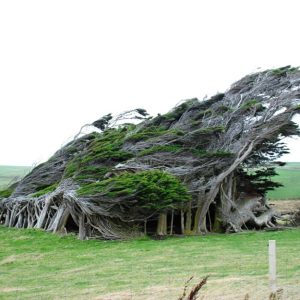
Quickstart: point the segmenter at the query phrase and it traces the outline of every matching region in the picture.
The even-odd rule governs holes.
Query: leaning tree
[[[210,231],[239,231],[250,226],[273,226],[272,220],[277,213],[269,207],[265,198],[266,191],[278,187],[270,178],[274,173],[274,165],[280,156],[288,151],[281,140],[286,136],[299,135],[298,126],[293,121],[293,116],[300,111],[300,70],[288,67],[248,75],[232,85],[228,91],[205,100],[191,99],[183,102],[166,114],[150,118],[144,109],[133,110],[114,118],[107,115],[91,124],[99,131],[84,135],[77,134],[75,139],[55,153],[48,161],[38,166],[22,180],[0,193],[0,222],[8,226],[41,228],[54,232],[77,231],[81,240],[88,237],[121,238],[142,231],[166,234],[168,229],[172,232],[189,234]],[[143,119],[139,124],[127,123],[132,119]]]

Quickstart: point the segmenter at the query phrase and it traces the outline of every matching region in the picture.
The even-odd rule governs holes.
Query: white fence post
[[[270,288],[272,293],[276,293],[277,289],[276,282],[276,241],[274,240],[269,240],[269,272]]]

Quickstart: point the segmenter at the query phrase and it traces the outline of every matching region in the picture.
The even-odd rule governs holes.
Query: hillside
[[[163,236],[169,234],[199,234],[209,232],[238,232],[245,228],[273,227],[277,213],[266,204],[265,193],[279,185],[271,180],[276,166],[273,162],[287,152],[286,146],[281,142],[281,138],[300,134],[298,125],[291,120],[300,110],[300,70],[288,66],[275,70],[268,70],[248,75],[235,83],[224,93],[202,100],[194,98],[182,102],[165,114],[150,117],[144,109],[138,108],[113,117],[109,114],[90,124],[95,131],[86,135],[78,134],[73,141],[61,148],[46,162],[36,167],[15,186],[0,192],[0,223],[10,227],[35,227],[58,233],[77,232],[80,239],[94,238],[111,239],[128,238],[148,233]]]
[[[24,177],[31,169],[31,167],[25,166],[8,166],[0,165],[0,188],[2,188]]]

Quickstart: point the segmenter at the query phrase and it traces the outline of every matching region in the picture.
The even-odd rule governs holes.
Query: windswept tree
[[[208,231],[239,231],[250,226],[271,226],[276,212],[268,206],[265,196],[267,191],[280,185],[270,179],[281,156],[288,151],[282,140],[286,136],[299,135],[298,126],[293,121],[293,116],[300,112],[300,70],[288,66],[274,70],[270,70],[248,75],[232,85],[228,91],[205,100],[191,99],[183,102],[166,114],[150,118],[142,108],[114,117],[107,115],[91,124],[101,131],[82,136],[78,135],[73,141],[61,149],[47,162],[38,166],[14,187],[0,193],[0,221],[8,226],[43,228],[50,231],[78,230],[80,238],[95,236],[112,239],[127,236],[149,223],[156,222],[156,233],[166,234],[167,228],[178,233],[199,233]],[[141,120],[140,124],[132,124],[131,120]]]

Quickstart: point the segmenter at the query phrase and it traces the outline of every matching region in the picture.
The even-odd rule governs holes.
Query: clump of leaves
[[[36,189],[39,190],[35,193],[31,195],[34,197],[38,197],[54,191],[57,188],[58,184],[59,183],[56,183],[51,185],[45,186],[41,186]]]
[[[259,101],[256,99],[250,99],[244,103],[241,107],[241,109],[245,110],[245,111],[250,109],[254,107],[259,104]]]
[[[215,112],[218,114],[222,115],[223,114],[229,111],[232,111],[232,107],[231,109],[230,107],[225,105],[222,105],[218,107]]]
[[[136,133],[135,133],[131,135],[127,138],[128,141],[132,141],[137,142],[143,140],[147,140],[154,137],[158,137],[168,132],[164,126],[150,126],[145,128],[144,128]]]
[[[195,120],[197,120],[202,119],[202,118],[211,116],[213,114],[213,110],[211,109],[205,109],[207,110],[202,110],[196,115]]]
[[[92,125],[99,129],[103,131],[106,129],[109,124],[109,120],[110,122],[112,118],[113,118],[111,114],[112,113],[108,114],[99,119],[92,123]]]
[[[75,180],[80,181],[85,181],[90,182],[92,181],[103,180],[104,176],[112,169],[110,167],[100,166],[96,165],[98,166],[89,166],[83,167],[81,168],[79,173],[75,176]]]
[[[87,153],[85,153],[82,162],[87,163],[91,161],[104,161],[110,159],[119,162],[126,160],[132,157],[132,154],[122,150],[121,148],[127,131],[123,131],[120,127],[120,129],[111,129],[106,131],[101,135],[97,138],[89,145]]]
[[[159,170],[150,170],[136,173],[129,173],[127,172],[119,175],[99,182],[83,185],[81,187],[76,193],[80,196],[87,196],[98,195],[103,197],[115,199],[117,198],[122,199],[121,201],[126,203],[134,201],[134,205],[144,209],[157,211],[176,207],[176,204],[190,200],[190,196],[185,186],[176,178],[170,174]]]
[[[96,138],[89,144],[85,150],[73,158],[67,165],[64,172],[64,178],[73,177],[75,180],[88,179],[89,176],[91,180],[94,178],[98,180],[107,172],[110,165],[112,166],[117,162],[123,162],[133,157],[133,154],[121,149],[129,129],[123,126],[117,129],[108,129],[101,134],[98,134]]]
[[[258,101],[260,100],[254,99],[250,99],[244,103],[241,107],[242,110],[246,112],[246,111],[250,111],[250,110],[254,109],[257,111],[255,112],[260,112],[264,110],[266,108]]]
[[[276,76],[283,76],[288,74],[289,73],[295,72],[299,70],[299,68],[297,67],[292,67],[289,65],[287,66],[271,70],[272,74]]]
[[[159,152],[170,152],[177,153],[183,150],[182,146],[178,145],[157,145],[159,146],[154,146],[150,148],[143,150],[138,153],[138,156],[144,156]]]
[[[210,152],[201,149],[197,149],[193,148],[195,149],[190,149],[190,152],[196,156],[197,156],[201,158],[207,157],[205,158],[214,157],[221,157],[219,158],[226,157],[230,157],[234,154],[232,152],[221,150]]]
[[[185,101],[163,116],[164,119],[171,122],[179,120],[179,119],[186,110],[194,104],[199,102],[197,98],[193,98]]]

